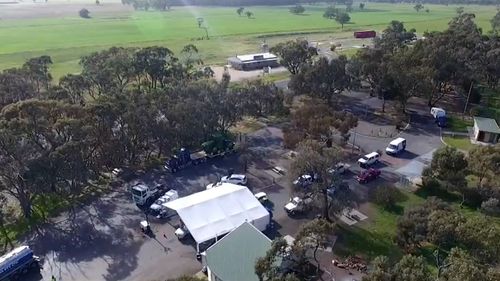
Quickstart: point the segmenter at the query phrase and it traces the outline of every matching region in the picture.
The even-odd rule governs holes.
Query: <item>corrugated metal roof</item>
[[[238,55],[235,57],[238,59],[242,62],[252,61],[257,60],[266,60],[277,59],[277,56],[273,54],[269,53],[255,53],[257,54]]]
[[[480,131],[482,131],[500,134],[500,129],[498,125],[494,119],[488,118],[478,117],[474,117],[474,122]]]
[[[272,241],[251,224],[245,222],[208,249],[206,253],[207,266],[220,279],[226,281],[259,281],[255,271],[255,264],[257,259],[265,256],[266,252],[271,248]]]

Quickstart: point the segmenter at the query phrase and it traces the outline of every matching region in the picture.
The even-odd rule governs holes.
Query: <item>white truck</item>
[[[289,202],[284,206],[285,211],[290,215],[293,215],[298,213],[305,212],[309,207],[312,202],[312,198],[305,198],[303,199],[299,197],[293,197],[295,198],[291,198]]]
[[[0,257],[0,280],[26,280],[22,277],[30,271],[35,269],[39,269],[39,264],[40,260],[39,257],[35,256],[32,251],[28,246],[20,246]]]
[[[406,141],[404,138],[398,137],[390,142],[385,151],[386,151],[386,154],[391,155],[395,155],[405,151],[406,147]]]
[[[159,191],[158,187],[154,187],[146,185],[147,184],[137,184],[131,187],[132,198],[134,202],[135,203],[140,206],[142,206],[147,205],[147,204],[152,202],[158,195]]]

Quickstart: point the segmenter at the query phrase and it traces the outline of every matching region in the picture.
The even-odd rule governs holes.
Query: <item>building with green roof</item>
[[[271,247],[272,241],[260,231],[250,223],[245,222],[224,237],[216,243],[206,250],[206,258],[207,270],[209,281],[260,281],[255,273],[255,264],[258,258],[264,257],[266,253]]]
[[[493,143],[493,144],[497,143],[500,137],[500,129],[497,123],[494,119],[488,118],[478,117],[474,117],[474,127],[473,136],[474,140],[481,142],[489,143]]]

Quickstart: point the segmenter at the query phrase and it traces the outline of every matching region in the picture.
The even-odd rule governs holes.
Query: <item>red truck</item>
[[[372,30],[370,31],[360,31],[354,32],[354,37],[357,38],[372,38],[376,37],[376,32]]]

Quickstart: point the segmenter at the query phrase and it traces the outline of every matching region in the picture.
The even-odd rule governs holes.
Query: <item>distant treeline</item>
[[[171,0],[172,4],[176,6],[185,5],[201,5],[201,6],[205,5],[228,6],[241,6],[262,5],[292,5],[296,4],[302,1],[292,0],[184,0],[186,1],[180,0]],[[310,1],[316,3],[321,1]]]
[[[195,5],[202,6],[236,6],[269,5],[288,5],[303,4],[326,3],[344,4],[346,2],[352,3],[354,0],[337,0],[331,1],[309,0],[123,0],[121,1],[128,4],[136,2],[167,2],[169,7],[171,6]],[[488,5],[496,4],[500,5],[500,0],[368,0],[366,2],[402,3],[418,3],[441,4],[445,5],[450,4],[490,4]],[[140,3],[139,6],[143,6]]]
[[[466,4],[464,5],[471,4],[492,5],[500,5],[500,0],[417,0],[370,0],[367,2],[374,2],[395,3],[412,3],[433,4],[440,4],[444,5],[453,4]]]

